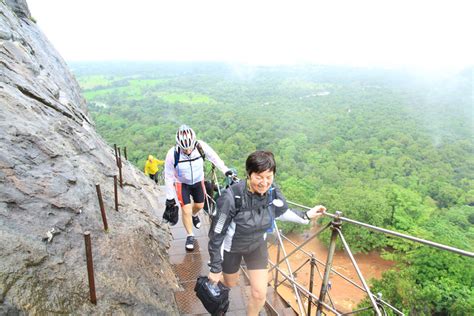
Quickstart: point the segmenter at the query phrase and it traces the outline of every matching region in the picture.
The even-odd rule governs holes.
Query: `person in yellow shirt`
[[[160,166],[161,168],[164,164],[164,160],[159,160],[155,158],[151,155],[149,155],[147,160],[145,164],[145,168],[144,169],[145,175],[148,175],[151,179],[155,181],[155,183],[158,183],[158,179],[159,171],[161,171]]]

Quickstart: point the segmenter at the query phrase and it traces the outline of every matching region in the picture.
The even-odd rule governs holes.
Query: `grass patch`
[[[160,98],[164,101],[168,103],[174,104],[178,103],[183,104],[210,104],[217,103],[213,99],[205,95],[192,93],[159,93],[158,96]]]
[[[96,75],[92,76],[82,77],[77,78],[78,81],[81,88],[85,91],[96,88],[97,87],[106,87],[111,86],[114,81],[113,77],[106,76],[100,75]]]
[[[90,76],[78,78],[79,83],[84,92],[84,96],[89,102],[101,97],[115,95],[119,95],[123,98],[137,100],[143,99],[143,96],[151,92],[150,88],[166,83],[169,80],[163,79],[148,79],[144,80],[140,79],[133,79],[127,80],[126,77],[119,77],[101,76]],[[122,82],[121,86],[115,86],[113,85],[121,80]]]

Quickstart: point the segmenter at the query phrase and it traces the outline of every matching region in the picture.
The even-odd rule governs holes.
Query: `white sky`
[[[101,60],[161,60],[184,61],[221,61],[254,64],[281,64],[304,63],[394,67],[413,66],[420,68],[438,68],[459,67],[474,64],[474,0],[445,0],[441,1],[401,0],[390,1],[360,0],[347,1],[333,0],[281,0],[236,0],[127,0],[27,0],[30,10],[38,25],[60,53],[68,61]]]

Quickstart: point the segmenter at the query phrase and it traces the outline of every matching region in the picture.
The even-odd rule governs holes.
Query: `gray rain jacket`
[[[217,200],[217,215],[213,219],[209,233],[209,241],[208,248],[210,256],[210,271],[214,273],[222,272],[222,259],[221,246],[226,251],[236,253],[249,253],[257,249],[266,238],[266,232],[272,228],[273,224],[273,220],[287,213],[293,213],[286,219],[304,224],[310,222],[304,219],[305,213],[293,210],[289,210],[285,199],[279,188],[273,185],[271,189],[263,195],[253,193],[248,190],[246,180],[235,184],[223,191],[221,196]],[[278,199],[283,202],[283,206],[277,207],[272,203],[274,199]]]

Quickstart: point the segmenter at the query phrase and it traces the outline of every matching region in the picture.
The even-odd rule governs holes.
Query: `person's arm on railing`
[[[310,220],[319,216],[323,214],[323,212],[327,210],[324,206],[320,205],[316,205],[316,206],[309,210],[305,212],[297,210],[289,209],[286,210],[286,211],[276,218],[276,220],[293,222],[301,224],[308,224]]]
[[[285,198],[276,184],[275,186],[275,200],[272,202],[275,206],[275,219],[283,221],[288,221],[297,223],[302,224],[308,224],[310,220],[323,214],[326,209],[323,205],[318,205],[309,210],[305,212],[297,210],[289,209],[288,205]],[[275,205],[277,199],[281,205]]]

